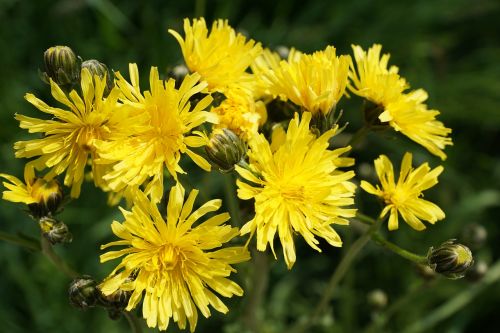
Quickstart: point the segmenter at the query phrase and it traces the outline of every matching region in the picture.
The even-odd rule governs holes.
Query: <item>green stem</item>
[[[41,249],[40,245],[35,241],[28,238],[26,238],[14,235],[1,231],[0,232],[0,239],[9,243],[21,246],[27,249],[36,251],[40,251]]]
[[[258,314],[261,307],[268,284],[270,266],[269,261],[268,254],[254,249],[252,252],[252,266],[253,270],[251,278],[252,285],[248,295],[246,307],[244,312],[243,323],[250,332],[257,333],[261,331],[261,327],[260,318]]]
[[[142,329],[141,324],[138,320],[137,316],[136,316],[131,313],[127,311],[123,311],[123,314],[127,320],[132,332],[133,333],[142,333]]]
[[[359,129],[359,130],[355,132],[349,141],[347,145],[348,146],[350,145],[352,148],[367,135],[370,130],[370,127],[366,125],[365,125]]]
[[[224,183],[225,197],[228,204],[228,208],[232,219],[235,221],[235,226],[236,224],[240,228],[242,224],[242,220],[240,212],[239,203],[237,196],[235,185],[235,181],[234,178],[233,173],[223,174],[224,179]]]
[[[404,249],[389,241],[385,239],[378,233],[373,233],[371,237],[374,242],[383,247],[406,259],[407,259],[417,264],[426,265],[428,264],[426,256],[418,255]]]
[[[42,236],[40,243],[42,252],[59,270],[71,278],[75,278],[79,276],[79,274],[70,268],[54,251],[52,245],[46,238]]]
[[[205,14],[205,9],[206,5],[205,0],[196,0],[195,3],[195,18],[199,18],[204,16]]]
[[[467,305],[485,289],[490,285],[500,280],[500,261],[497,261],[489,270],[480,282],[465,289],[460,293],[433,311],[428,311],[429,315],[416,321],[404,330],[401,332],[406,333],[411,333],[428,332],[438,323],[446,319]]]
[[[372,218],[366,215],[359,212],[357,212],[356,215],[356,219],[365,224],[369,225],[373,225],[375,222],[376,221]]]
[[[304,324],[298,324],[290,331],[295,332],[308,332],[310,327],[318,318],[322,314],[329,302],[337,286],[347,272],[354,260],[370,239],[372,234],[377,231],[382,223],[383,219],[380,218],[366,230],[365,233],[354,242],[340,262],[330,279],[328,284],[319,302],[312,313],[308,318]]]

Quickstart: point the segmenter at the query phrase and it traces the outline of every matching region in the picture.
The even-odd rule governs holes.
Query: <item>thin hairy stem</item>
[[[42,253],[62,272],[66,275],[71,278],[75,278],[79,276],[79,274],[68,266],[64,260],[57,255],[53,249],[52,245],[46,238],[42,236],[40,241],[41,249]]]

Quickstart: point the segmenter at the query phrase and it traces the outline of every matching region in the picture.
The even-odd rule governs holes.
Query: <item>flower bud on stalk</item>
[[[69,300],[71,305],[79,308],[84,310],[90,307],[94,307],[97,302],[99,294],[100,293],[96,286],[97,286],[96,281],[91,277],[85,274],[84,276],[77,278],[72,281],[68,290]]]
[[[94,59],[90,59],[92,60],[87,60],[82,63],[81,67],[82,69],[87,68],[92,76],[96,75],[102,79],[106,76],[106,88],[103,93],[105,97],[109,94],[112,89],[114,85],[112,78],[107,66],[103,63],[102,63]]]
[[[58,210],[62,201],[63,197],[63,193],[62,189],[60,185],[56,180],[46,181],[42,178],[37,178],[32,186],[31,195],[38,202],[28,205],[31,215],[35,218],[41,218],[47,216],[51,216],[55,214]]]
[[[66,224],[53,218],[49,217],[43,217],[39,220],[39,224],[42,231],[42,235],[53,245],[60,243],[70,243],[72,240],[72,235],[69,230]]]
[[[445,242],[435,249],[432,246],[429,250],[427,257],[429,266],[437,273],[441,274],[450,279],[455,279],[462,278],[474,262],[470,249],[464,245],[455,242],[455,240],[450,240]]]
[[[67,46],[55,46],[45,50],[44,56],[45,72],[41,74],[44,81],[49,83],[51,78],[56,84],[65,87],[70,87],[75,84],[78,84],[80,77],[80,64],[81,62],[75,54],[72,49]]]
[[[221,172],[229,172],[234,169],[234,165],[240,162],[246,155],[247,147],[243,140],[238,137],[234,132],[226,128],[222,129],[215,129],[212,133],[208,144],[205,149],[209,159],[214,165],[218,167]]]

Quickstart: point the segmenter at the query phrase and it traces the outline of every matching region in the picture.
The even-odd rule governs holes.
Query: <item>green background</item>
[[[446,149],[448,156],[438,186],[425,194],[447,213],[447,219],[421,233],[403,225],[387,238],[417,253],[425,254],[428,248],[450,238],[462,238],[463,228],[470,223],[481,223],[489,233],[485,246],[474,251],[475,257],[492,265],[499,259],[500,148],[500,2],[495,0],[375,1],[364,0],[342,1],[242,1],[124,1],[92,0],[30,1],[0,0],[0,171],[22,177],[23,161],[14,159],[13,142],[30,137],[18,127],[13,114],[41,115],[22,98],[27,91],[51,102],[48,87],[39,80],[37,70],[42,67],[43,51],[52,45],[69,45],[84,59],[97,58],[114,70],[128,73],[128,62],[137,62],[143,76],[153,64],[165,74],[171,66],[183,62],[177,42],[167,32],[168,27],[182,32],[182,18],[204,14],[208,22],[216,18],[227,18],[233,27],[272,48],[283,44],[309,52],[334,44],[340,53],[350,53],[350,44],[355,43],[367,48],[376,42],[381,44],[414,88],[422,87],[429,92],[429,106],[443,112],[438,118],[453,130],[454,146]],[[335,294],[331,306],[311,332],[362,332],[376,317],[389,319],[379,332],[405,332],[412,325],[420,325],[440,305],[481,282],[438,280],[423,282],[409,262],[370,243]],[[41,255],[2,241],[0,247],[0,332],[129,332],[126,320],[112,321],[100,307],[81,312],[67,303],[68,279]],[[287,271],[282,258],[269,262],[269,281],[255,317],[261,322],[262,332],[286,332],[287,326],[305,316],[316,303],[343,252],[358,234],[354,223],[352,228],[338,228],[346,244],[341,251],[321,243],[324,253],[316,253],[297,238],[298,260],[292,271]],[[55,250],[75,269],[102,279],[113,266],[99,264],[99,245],[112,239],[109,223],[114,219],[121,219],[118,210],[106,207],[104,194],[85,184],[81,198],[69,205],[61,215],[74,234],[73,243]],[[457,311],[423,332],[497,332],[500,285],[495,283]],[[369,178],[371,161],[381,153],[387,154],[398,164],[405,150],[412,150],[418,163],[428,160],[433,168],[441,162],[416,145],[397,135],[372,135],[356,153],[358,175]],[[249,326],[249,297],[227,300],[231,310],[227,316],[215,314],[208,320],[200,318],[197,332],[245,332]],[[38,228],[17,205],[2,200],[0,204],[0,231],[38,236]],[[194,167],[191,183],[200,185],[204,197],[219,197],[224,194],[223,176],[216,173],[204,174]],[[392,307],[392,315],[374,312],[367,303],[367,294],[374,289],[383,289],[388,296],[390,306],[403,298],[400,304]],[[343,102],[344,116],[351,124],[347,131],[359,125],[360,100],[353,98]],[[249,291],[254,284],[252,274],[256,266],[241,265],[235,278]],[[378,211],[372,199],[358,192],[359,207],[373,215]],[[168,332],[177,332],[176,326],[171,324]]]

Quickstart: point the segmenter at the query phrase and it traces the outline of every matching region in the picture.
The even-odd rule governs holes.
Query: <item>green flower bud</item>
[[[70,243],[72,240],[72,235],[69,230],[66,224],[53,218],[49,217],[42,217],[39,221],[39,223],[43,236],[53,245],[60,243]]]
[[[97,75],[100,79],[106,78],[106,88],[104,91],[104,96],[107,96],[114,86],[112,78],[110,73],[106,65],[94,59],[90,59],[92,60],[87,60],[82,63],[81,68],[84,69],[84,68],[89,70],[89,71],[92,76]]]
[[[342,115],[343,111],[336,113],[335,107],[328,113],[324,115],[321,111],[314,114],[311,120],[311,125],[310,123],[311,130],[315,135],[319,136],[329,130],[336,126]],[[338,134],[345,129],[346,123],[339,131],[338,129],[337,134]]]
[[[429,266],[437,273],[441,274],[448,278],[453,279],[462,278],[466,272],[472,265],[474,261],[470,249],[464,245],[455,242],[455,240],[450,240],[445,242],[435,249],[431,247],[428,253],[427,258]]]
[[[232,131],[226,128],[222,129],[216,129],[212,132],[209,144],[205,148],[207,154],[210,161],[222,172],[229,172],[234,169],[234,165],[238,163],[246,156],[247,148],[245,142],[241,139]]]
[[[45,50],[44,57],[45,71],[42,75],[42,79],[46,82],[49,82],[51,78],[55,83],[61,86],[70,86],[78,83],[80,79],[80,61],[71,48],[64,46],[55,46]]]
[[[56,180],[46,181],[42,178],[37,178],[31,186],[31,196],[38,202],[28,205],[30,212],[33,217],[38,219],[47,216],[51,216],[58,212],[63,199],[63,193],[62,188]]]
[[[383,290],[379,289],[375,289],[368,294],[367,297],[368,304],[375,310],[380,310],[386,307],[388,302],[388,298],[386,293]]]
[[[97,288],[96,281],[91,277],[87,275],[74,279],[71,283],[68,292],[70,304],[75,307],[82,309],[86,309],[90,307],[94,307],[97,303],[99,292]]]

